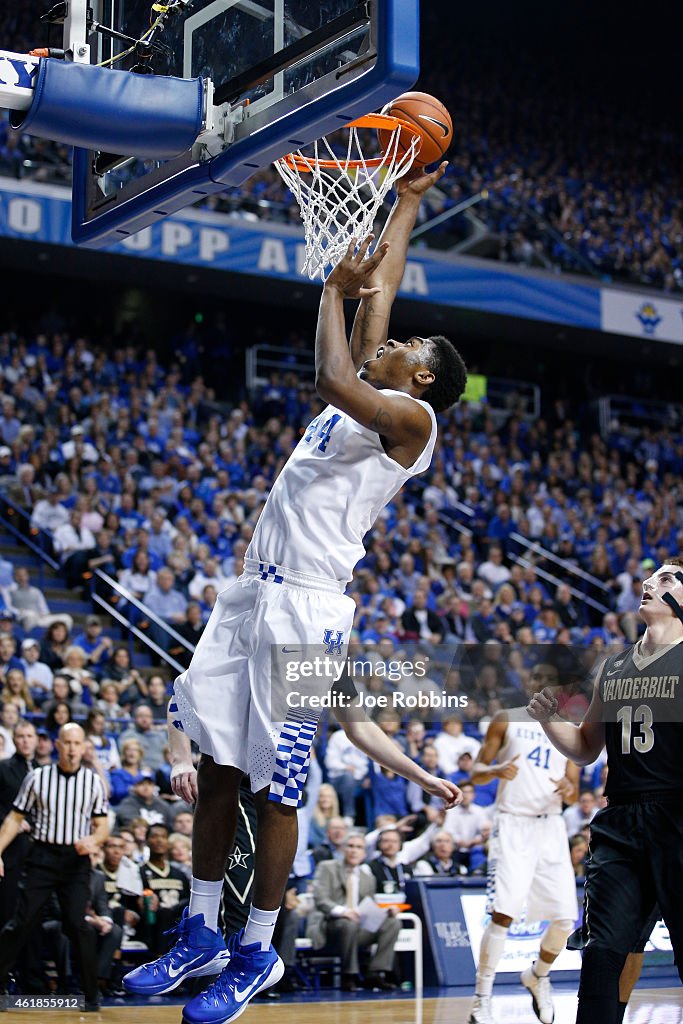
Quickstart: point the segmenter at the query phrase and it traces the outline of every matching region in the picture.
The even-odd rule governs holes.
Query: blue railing
[[[128,590],[102,570],[98,568],[93,570],[90,582],[90,597],[94,604],[111,616],[124,629],[131,656],[133,649],[133,640],[137,639],[176,672],[182,672],[184,667],[170,651],[177,653],[180,647],[192,655],[195,648],[171,626],[148,608]],[[48,532],[31,524],[31,513],[2,494],[0,498],[0,522],[10,534],[37,556],[40,587],[45,587],[46,579],[43,570],[46,565],[55,572],[60,572],[60,564],[53,556],[52,540]],[[151,624],[167,636],[169,650],[164,649],[146,631]],[[135,617],[121,613],[124,607],[135,609]],[[106,596],[100,592],[104,587]]]

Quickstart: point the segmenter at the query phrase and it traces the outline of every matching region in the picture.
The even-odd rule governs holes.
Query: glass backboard
[[[209,79],[207,130],[184,156],[165,162],[130,159],[126,155],[75,151],[73,236],[77,242],[100,246],[122,238],[204,196],[238,184],[281,155],[310,142],[362,114],[375,110],[415,83],[418,72],[418,0],[241,0],[174,0],[172,12],[157,25],[159,6],[154,10],[148,0],[95,0],[89,40],[93,62],[142,73]]]

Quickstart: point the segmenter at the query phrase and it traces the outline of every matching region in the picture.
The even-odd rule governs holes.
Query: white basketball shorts
[[[535,817],[498,812],[489,847],[489,865],[487,910],[518,919],[526,906],[526,920],[576,920],[578,916],[575,876],[571,865],[567,834],[562,816],[558,814]]]
[[[269,799],[291,806],[299,806],[310,762],[310,753],[320,712],[313,709],[289,711],[282,692],[297,689],[297,683],[284,677],[284,663],[290,650],[305,660],[308,650],[328,651],[330,660],[344,663],[355,607],[353,600],[343,594],[344,586],[336,581],[313,577],[279,566],[246,559],[244,574],[219,594],[207,626],[198,643],[189,668],[176,679],[170,707],[173,724],[195,741],[201,752],[211,756],[217,764],[234,766],[249,774],[253,793],[269,787]],[[326,676],[305,679],[306,692],[316,689],[322,696],[330,691],[332,680]]]

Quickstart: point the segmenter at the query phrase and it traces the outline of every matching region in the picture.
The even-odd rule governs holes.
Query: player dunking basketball
[[[608,769],[606,791],[608,804],[591,822],[591,848],[585,886],[585,945],[580,982],[577,1024],[615,1024],[623,1018],[625,1003],[620,1003],[619,980],[629,952],[642,947],[642,931],[657,901],[670,934],[679,975],[683,976],[683,760],[680,753],[683,745],[683,559],[671,558],[644,582],[639,613],[647,625],[643,638],[630,648],[606,659],[598,670],[592,702],[583,722],[578,726],[557,718],[558,703],[551,689],[544,689],[531,700],[528,709],[560,752],[581,766],[593,762],[606,744]]]
[[[284,969],[270,942],[297,844],[296,810],[307,772],[316,723],[310,716],[271,721],[271,650],[324,644],[343,656],[356,606],[343,592],[363,551],[363,537],[382,509],[409,478],[429,467],[437,432],[435,412],[448,408],[462,395],[467,378],[463,361],[451,343],[442,337],[414,337],[403,343],[387,340],[389,313],[404,271],[408,242],[423,192],[443,175],[446,166],[399,184],[399,196],[375,253],[365,260],[371,239],[363,240],[355,256],[353,244],[326,281],[321,300],[315,346],[317,391],[329,405],[306,431],[272,489],[247,552],[244,574],[220,595],[188,670],[175,681],[173,710],[177,721],[201,749],[193,842],[192,899],[171,952],[123,979],[134,991],[167,992],[187,976],[222,972],[209,988],[185,1005],[186,1024],[225,1024],[241,1014],[252,997],[278,981]],[[245,929],[231,940],[227,968],[223,941],[215,929],[226,859],[233,839],[240,778],[249,773],[258,813],[255,873],[251,911]],[[453,805],[460,796],[456,786],[426,774],[371,722],[355,722],[344,725],[353,742],[371,757]],[[361,298],[349,349],[343,307],[344,298]],[[320,694],[329,690],[329,680],[320,679]]]
[[[470,1024],[493,1024],[491,993],[498,963],[503,953],[508,929],[525,907],[529,919],[550,921],[541,939],[539,958],[521,974],[522,984],[530,991],[536,1016],[544,1024],[553,1024],[554,1010],[548,974],[555,959],[561,953],[578,917],[576,887],[562,813],[562,802],[572,803],[578,792],[579,769],[553,748],[540,725],[522,707],[495,713],[470,776],[475,785],[499,779],[496,803],[496,823],[489,850],[489,912],[492,916],[482,938]],[[559,675],[550,650],[545,658],[539,651],[539,662],[532,668],[527,686],[529,696],[548,685],[558,685]]]

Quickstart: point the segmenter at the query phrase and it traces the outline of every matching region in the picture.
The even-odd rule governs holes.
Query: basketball
[[[419,168],[436,162],[447,152],[452,140],[453,130],[451,117],[445,106],[436,98],[426,93],[411,91],[403,94],[382,109],[382,113],[399,118],[415,127],[422,139],[420,150],[415,159],[413,166]],[[379,143],[384,153],[390,144],[391,132],[384,129],[378,129]],[[410,145],[410,134],[402,130],[398,145],[399,157]]]

